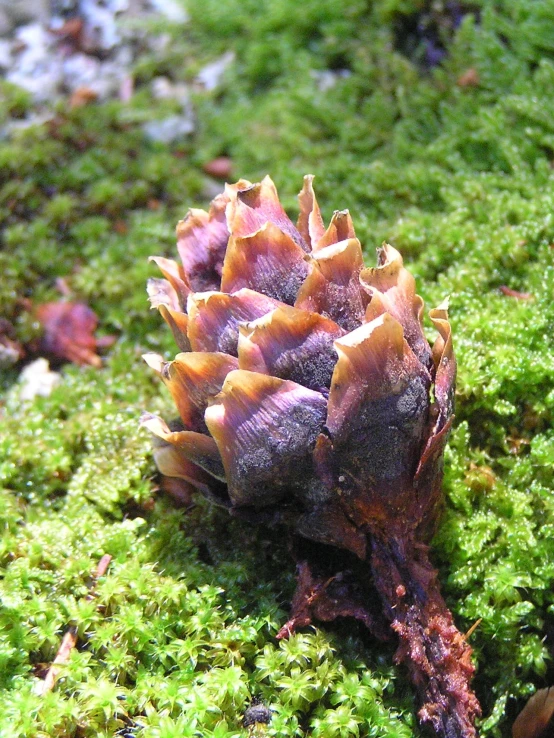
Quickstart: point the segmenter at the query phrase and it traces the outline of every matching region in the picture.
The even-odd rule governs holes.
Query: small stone
[[[61,70],[61,66],[56,63],[56,59],[51,61],[53,62],[44,69],[37,68],[35,72],[30,70],[24,72],[17,69],[11,71],[6,74],[7,81],[24,89],[31,94],[35,102],[42,103],[50,102],[58,96],[59,89],[63,78]]]
[[[10,41],[6,40],[0,40],[0,69],[9,69],[12,63],[12,54],[11,49],[12,45]],[[1,30],[1,19],[0,21],[0,32]],[[0,18],[1,16],[1,10],[0,12]]]
[[[210,91],[215,89],[219,84],[224,73],[232,63],[235,58],[234,52],[230,51],[224,54],[218,59],[208,64],[200,70],[196,77],[196,81],[203,86],[205,90]]]
[[[340,69],[338,70],[313,70],[309,73],[315,80],[318,88],[321,92],[325,92],[333,88],[339,80],[349,77],[351,74],[350,70],[346,69]]]
[[[150,5],[157,11],[171,21],[177,23],[184,23],[188,21],[189,17],[182,5],[175,0],[150,0]]]
[[[13,64],[6,74],[6,78],[9,82],[29,91],[37,102],[48,102],[57,95],[63,79],[63,72],[60,58],[52,54],[51,43],[51,38],[40,24],[36,23],[20,27],[15,34],[15,42],[14,47],[16,52]]]
[[[13,29],[22,24],[26,24],[36,22],[44,22],[48,16],[48,0],[14,0],[0,0],[0,16],[2,19],[0,26],[0,31],[2,35],[9,35]]]
[[[19,381],[21,385],[19,396],[22,401],[29,401],[38,396],[48,397],[55,387],[60,384],[62,378],[59,373],[51,371],[47,360],[43,358],[39,358],[29,364],[24,368],[19,376]]]
[[[223,157],[218,157],[204,164],[202,168],[205,173],[215,178],[225,180],[231,176],[232,170],[232,161],[229,157],[221,156]]]
[[[187,86],[181,83],[172,83],[167,77],[161,76],[155,78],[151,84],[151,88],[153,97],[160,100],[165,99],[173,99],[178,101],[184,106],[188,105],[189,97],[189,92]]]
[[[0,37],[8,36],[11,33],[13,26],[12,22],[4,8],[0,7]]]
[[[172,84],[168,77],[163,76],[159,76],[154,78],[151,83],[151,90],[152,94],[155,99],[166,99],[172,97]]]
[[[173,143],[182,140],[194,132],[195,126],[193,118],[191,114],[173,115],[163,119],[146,123],[142,128],[146,136],[152,141],[156,141],[167,144]]]
[[[100,101],[117,98],[127,102],[133,94],[133,83],[130,71],[138,55],[148,48],[154,53],[164,53],[171,45],[171,33],[147,33],[141,21],[164,16],[176,22],[183,22],[188,18],[180,6],[180,0],[15,0],[0,0],[0,35],[12,37],[0,42],[0,71],[8,81],[28,91],[36,103],[50,105],[83,87],[90,88]],[[187,86],[181,83],[169,83],[168,95],[180,103],[184,113],[188,113],[189,98]],[[77,105],[91,101],[80,93],[74,98]],[[121,15],[132,23],[120,22]]]
[[[10,339],[6,336],[0,334],[0,369],[5,369],[15,364],[22,357],[24,352],[22,346],[16,341]]]
[[[117,15],[125,11],[127,6],[126,0],[81,0],[80,11],[84,21],[84,42],[88,51],[95,52],[112,50],[120,43],[121,37],[117,23]]]
[[[81,87],[88,87],[92,89],[95,82],[97,82],[100,75],[102,65],[99,59],[83,53],[75,53],[63,61],[63,72],[65,85],[71,89],[75,90]]]

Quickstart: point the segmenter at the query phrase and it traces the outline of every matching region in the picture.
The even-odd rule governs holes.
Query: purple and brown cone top
[[[349,211],[337,211],[325,228],[312,186],[313,176],[306,176],[299,197],[300,213],[296,226],[286,215],[270,177],[255,185],[242,179],[213,200],[209,212],[193,209],[177,227],[179,262],[153,257],[164,278],[149,280],[148,296],[170,327],[180,352],[171,363],[152,353],[143,357],[168,387],[181,419],[169,425],[155,415],[145,414],[142,423],[157,436],[155,460],[163,475],[178,477],[215,502],[246,519],[286,524],[294,534],[299,576],[290,619],[279,634],[282,638],[314,619],[327,620],[346,615],[360,619],[380,638],[394,637],[399,643],[396,659],[406,665],[421,700],[420,719],[441,736],[452,738],[477,736],[473,725],[480,708],[468,684],[472,675],[471,650],[455,626],[438,589],[436,572],[429,562],[427,544],[435,528],[442,501],[442,457],[452,417],[456,367],[446,306],[429,311],[438,336],[431,348],[422,330],[423,304],[397,250],[385,244],[378,251],[377,266],[366,268]]]

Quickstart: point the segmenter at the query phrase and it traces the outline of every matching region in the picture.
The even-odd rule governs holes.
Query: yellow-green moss
[[[0,411],[0,518],[4,529],[0,555],[0,733],[6,738],[129,736],[149,738],[246,736],[240,720],[252,697],[259,697],[275,711],[267,736],[419,736],[412,693],[401,671],[392,666],[393,648],[376,644],[354,623],[321,626],[279,645],[273,638],[286,613],[294,584],[293,566],[279,534],[251,528],[200,502],[191,512],[178,511],[156,488],[148,438],[136,429],[140,410],[169,404],[140,361],[141,352],[174,350],[157,315],[148,311],[144,290],[150,254],[173,253],[175,220],[206,197],[200,165],[215,155],[231,155],[237,177],[273,174],[291,210],[304,172],[313,172],[323,213],[349,206],[369,257],[385,237],[406,255],[429,305],[449,294],[459,365],[457,423],[447,455],[447,511],[433,548],[447,599],[461,630],[484,618],[473,638],[478,669],[475,685],[484,709],[482,737],[506,736],[514,716],[532,690],[554,683],[554,482],[553,386],[554,282],[554,105],[553,0],[477,2],[449,42],[443,65],[424,71],[419,54],[406,58],[398,34],[409,14],[421,12],[424,2],[327,2],[190,0],[191,22],[177,33],[164,59],[142,58],[136,74],[139,84],[161,73],[189,81],[201,64],[230,48],[237,55],[217,92],[195,94],[199,129],[191,140],[170,148],[145,141],[141,122],[161,113],[144,86],[129,106],[116,102],[64,111],[49,125],[20,132],[0,144],[0,217],[5,228],[5,248],[0,254],[0,308],[24,341],[36,328],[21,308],[21,298],[54,299],[54,278],[64,276],[70,289],[98,312],[102,332],[119,336],[102,370],[64,367],[62,384],[48,397],[21,404],[13,370],[3,375]],[[42,665],[52,660],[67,625],[77,624],[80,641],[54,691],[42,699],[33,690]],[[2,84],[3,115],[21,117],[31,107],[27,95]],[[103,552],[115,557],[92,602],[85,600],[91,573]],[[319,89],[319,71],[345,69],[330,89]],[[460,86],[456,80],[471,67],[478,73],[477,86]],[[533,296],[519,301],[498,291],[502,285]]]

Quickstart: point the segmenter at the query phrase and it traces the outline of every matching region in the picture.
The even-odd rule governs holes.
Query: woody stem
[[[471,650],[464,637],[455,627],[452,616],[439,591],[436,572],[428,558],[428,547],[403,537],[373,536],[372,540],[371,563],[375,584],[381,596],[385,614],[399,639],[399,646],[395,657],[397,662],[404,663],[417,690],[422,706],[419,713],[420,720],[433,728],[438,738],[477,738],[474,720],[480,713],[480,706],[470,687],[474,669],[471,663]]]

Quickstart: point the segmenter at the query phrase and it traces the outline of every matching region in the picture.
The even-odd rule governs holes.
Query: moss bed
[[[272,708],[273,720],[259,735],[281,736],[409,738],[419,736],[412,691],[402,671],[392,665],[393,646],[379,645],[351,621],[309,629],[280,644],[275,639],[294,589],[294,567],[280,533],[253,529],[198,500],[193,510],[180,509],[158,489],[148,435],[137,428],[141,410],[168,412],[171,403],[139,358],[147,350],[173,355],[172,340],[157,314],[148,310],[144,282],[157,271],[147,256],[174,253],[174,225],[188,207],[205,205],[208,199],[202,164],[221,154],[232,157],[235,178],[272,175],[291,214],[304,172],[313,172],[324,216],[348,206],[370,263],[375,249],[385,238],[402,252],[429,307],[449,294],[459,368],[456,423],[447,452],[446,511],[433,548],[445,595],[461,631],[483,618],[471,639],[478,669],[474,685],[483,706],[482,737],[509,736],[512,720],[532,692],[554,683],[554,433],[552,426],[554,403],[554,1],[484,0],[460,7],[461,24],[452,20],[451,4],[434,3],[432,11],[416,0],[361,1],[297,0],[191,0],[189,24],[171,29],[174,40],[164,58],[143,58],[136,68],[137,91],[130,103],[112,102],[70,110],[61,104],[53,122],[21,131],[0,143],[0,215],[5,231],[0,260],[0,313],[14,323],[20,340],[28,340],[37,329],[21,305],[22,296],[37,302],[58,299],[54,284],[58,276],[99,314],[101,333],[118,335],[101,369],[64,365],[62,382],[49,397],[20,402],[16,368],[2,373],[0,409],[0,601],[0,734],[4,738],[90,737],[161,738],[247,736],[242,716],[254,697]],[[201,66],[230,49],[236,54],[217,91],[193,93],[198,127],[193,137],[172,147],[146,141],[140,125],[150,117],[163,116],[172,104],[153,102],[148,82],[158,74],[190,82]],[[80,638],[54,690],[40,697],[35,688],[71,624]],[[0,83],[4,118],[23,117],[32,104],[19,89]],[[92,600],[87,595],[91,574],[105,552],[114,557]],[[441,49],[442,63],[428,66],[424,26]],[[324,70],[341,70],[330,87],[320,84]],[[505,295],[500,286],[531,295],[529,300]]]

